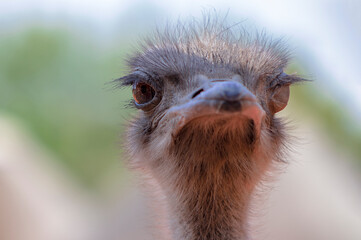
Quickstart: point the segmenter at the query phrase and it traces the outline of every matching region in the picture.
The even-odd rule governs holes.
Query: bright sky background
[[[361,120],[361,1],[330,0],[326,1],[298,0],[288,1],[274,0],[276,1],[246,0],[199,1],[191,0],[173,1],[168,0],[104,0],[100,1],[70,0],[0,0],[0,27],[30,15],[41,16],[45,18],[51,18],[63,16],[90,22],[94,27],[101,29],[110,29],[119,22],[119,17],[126,14],[131,10],[135,14],[134,18],[142,18],[143,11],[138,13],[137,9],[143,6],[158,10],[155,14],[161,12],[165,17],[177,19],[179,17],[200,16],[203,10],[214,8],[223,13],[229,11],[230,15],[238,21],[245,20],[253,25],[272,33],[276,36],[286,36],[292,46],[296,47],[295,54],[309,70],[313,79],[320,82],[320,86],[326,86],[326,92],[340,101],[347,102],[346,106],[353,115]]]

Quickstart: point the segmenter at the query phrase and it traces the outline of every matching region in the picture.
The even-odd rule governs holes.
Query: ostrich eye
[[[138,104],[145,104],[153,100],[153,99],[155,95],[155,91],[153,87],[148,84],[144,83],[145,82],[141,82],[133,85],[133,91],[132,89],[134,101]]]

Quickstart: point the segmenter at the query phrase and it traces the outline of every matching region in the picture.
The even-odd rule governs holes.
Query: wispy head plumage
[[[179,23],[161,28],[144,40],[139,49],[127,61],[129,74],[117,80],[123,85],[132,85],[134,107],[140,109],[138,116],[129,124],[127,136],[127,150],[130,157],[129,165],[141,171],[145,180],[151,182],[156,190],[162,197],[161,209],[169,214],[163,218],[168,225],[168,235],[164,239],[190,240],[201,239],[247,239],[246,219],[251,194],[273,164],[281,162],[286,141],[285,125],[275,114],[285,108],[288,102],[291,84],[303,81],[301,77],[286,74],[284,70],[289,60],[290,54],[282,40],[269,38],[265,33],[249,33],[238,25],[229,25],[215,17],[205,17],[201,22],[194,20],[185,24]]]

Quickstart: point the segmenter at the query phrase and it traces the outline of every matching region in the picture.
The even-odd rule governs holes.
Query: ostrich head
[[[247,216],[251,194],[273,162],[280,161],[285,138],[283,123],[275,115],[287,105],[291,83],[303,81],[299,77],[283,73],[288,61],[288,53],[280,41],[272,41],[261,35],[253,38],[244,31],[238,34],[223,24],[208,20],[201,24],[178,25],[156,33],[143,44],[141,50],[137,52],[128,60],[129,74],[119,79],[122,85],[132,86],[134,107],[139,108],[138,114],[129,126],[126,140],[130,167],[140,170],[142,179],[153,187],[154,195],[159,195],[160,207],[165,215],[163,223],[165,231],[164,239],[247,239]]]

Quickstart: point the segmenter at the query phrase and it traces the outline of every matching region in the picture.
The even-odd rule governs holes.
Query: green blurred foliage
[[[113,46],[112,52],[85,37],[78,37],[74,33],[60,29],[53,30],[41,28],[32,28],[27,30],[10,34],[0,40],[0,110],[13,115],[24,121],[38,139],[50,149],[85,183],[94,187],[98,178],[109,168],[121,166],[120,159],[120,135],[124,121],[129,115],[130,109],[126,109],[125,106],[130,96],[128,91],[114,90],[112,85],[108,83],[121,75],[122,58],[126,50]]]
[[[329,98],[310,86],[302,86],[294,90],[295,100],[300,108],[301,106],[306,113],[313,116],[318,122],[323,131],[327,133],[328,137],[335,143],[335,146],[340,146],[351,152],[356,158],[361,167],[361,129],[359,129],[341,103]]]
[[[301,85],[293,87],[291,96],[299,115],[303,114],[310,117],[318,123],[318,127],[323,131],[334,144],[334,145],[347,151],[354,155],[357,162],[361,168],[361,125],[355,121],[345,107],[346,102],[341,102],[334,96],[330,93],[320,90],[321,86],[316,82],[320,80],[316,79]],[[305,71],[300,68],[300,63],[289,67],[288,71],[292,73],[297,72],[301,75],[306,76]]]

